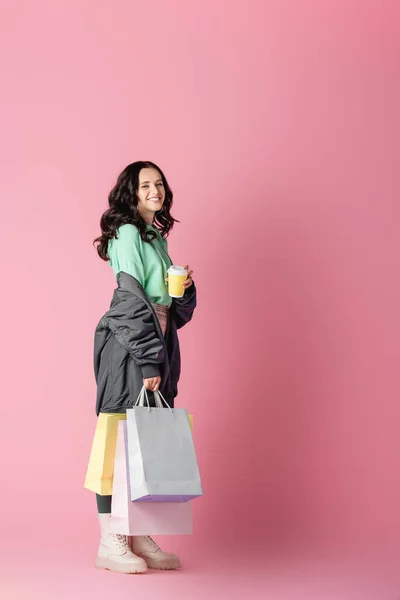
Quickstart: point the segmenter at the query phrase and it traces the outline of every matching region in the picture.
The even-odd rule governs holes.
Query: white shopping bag
[[[150,408],[146,391],[143,387],[134,407],[127,410],[128,459],[131,501],[143,503],[148,502],[185,502],[203,495],[200,477],[191,429],[186,409],[171,409],[158,391],[154,394],[158,407]],[[161,399],[165,403],[167,408],[162,407]],[[147,406],[144,406],[145,396],[147,400]]]
[[[144,503],[132,502],[130,498],[130,491],[128,483],[129,471],[127,460],[127,421],[119,421],[114,470],[112,505],[112,510],[110,522],[110,532],[126,535],[160,535],[191,534],[193,529],[192,522],[192,502]]]

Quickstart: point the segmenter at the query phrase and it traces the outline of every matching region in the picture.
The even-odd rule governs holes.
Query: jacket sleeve
[[[142,370],[143,378],[155,377],[160,375],[160,366],[164,360],[164,344],[158,335],[154,324],[153,315],[144,301],[136,297],[132,302],[132,297],[130,293],[125,291],[121,293],[119,301],[113,308],[113,305],[104,318],[107,322],[108,326],[117,340],[129,353]]]
[[[177,329],[179,329],[191,321],[192,317],[197,304],[197,293],[195,283],[191,287],[186,290],[184,296],[181,298],[174,298],[172,304],[174,313],[174,317]]]

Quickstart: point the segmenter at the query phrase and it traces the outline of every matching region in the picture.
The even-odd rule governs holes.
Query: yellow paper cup
[[[180,298],[184,296],[184,291],[183,283],[187,280],[188,274],[187,270],[180,266],[172,265],[168,270],[168,293],[170,297],[175,298]]]

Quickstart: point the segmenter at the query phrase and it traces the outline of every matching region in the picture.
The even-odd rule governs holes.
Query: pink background
[[[382,550],[397,547],[400,535],[399,368],[400,301],[399,172],[399,12],[394,1],[317,0],[176,0],[144,2],[79,0],[22,2],[3,2],[0,9],[2,94],[1,123],[2,272],[1,534],[11,575],[20,565],[17,547],[23,533],[29,554],[62,566],[72,560],[69,575],[91,573],[93,590],[101,594],[103,575],[92,571],[98,536],[94,496],[82,487],[95,424],[92,352],[94,326],[108,306],[115,285],[111,269],[99,260],[91,244],[116,175],[132,160],[154,160],[164,169],[175,193],[174,215],[181,221],[169,241],[174,262],[191,264],[198,288],[199,305],[195,320],[182,332],[183,370],[178,403],[195,414],[195,437],[206,495],[195,504],[195,536],[169,540],[169,545],[194,566],[207,563],[209,553],[220,558],[235,554],[253,562],[269,551],[291,545],[330,549],[351,546]],[[17,587],[3,598],[24,597]],[[56,593],[43,585],[40,595]],[[167,599],[176,588],[165,588]]]

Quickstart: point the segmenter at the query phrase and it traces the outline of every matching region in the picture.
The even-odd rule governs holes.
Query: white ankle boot
[[[150,569],[169,570],[177,569],[181,566],[179,558],[174,554],[163,552],[150,536],[133,536],[129,538],[129,545],[134,553],[146,561],[147,565]]]
[[[131,550],[126,536],[118,534],[109,533],[109,523],[111,516],[108,512],[107,514],[98,514],[101,531],[101,538],[96,561],[96,568],[106,569],[117,572],[129,574],[134,573],[143,573],[147,571],[147,564],[143,559],[135,555]]]

